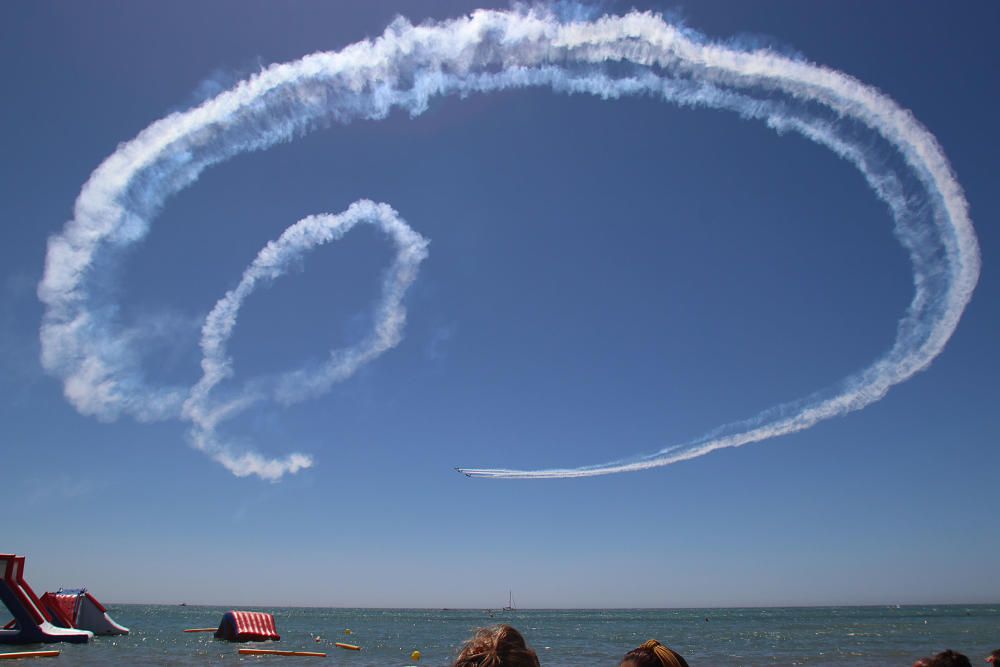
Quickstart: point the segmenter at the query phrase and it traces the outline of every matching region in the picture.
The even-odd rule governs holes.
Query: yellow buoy
[[[421,659],[422,655],[420,651],[418,650],[414,650],[411,654],[410,656],[412,661],[417,662]]]
[[[351,635],[352,633],[352,632],[349,628],[344,630],[344,634],[347,635]]]
[[[238,653],[244,655],[269,655],[288,656],[311,657],[326,657],[327,653],[317,652],[295,651],[285,650],[263,649],[256,649],[241,648]]]
[[[61,651],[55,650],[46,650],[44,651],[34,651],[10,653],[0,653],[0,660],[7,659],[16,659],[40,657],[58,657]]]

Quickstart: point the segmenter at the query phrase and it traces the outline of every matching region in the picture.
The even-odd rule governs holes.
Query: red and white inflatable
[[[56,593],[46,592],[41,599],[42,604],[50,614],[54,623],[63,627],[87,630],[97,635],[123,635],[129,633],[129,629],[115,622],[109,615],[105,607],[90,593],[85,589],[60,589]]]
[[[60,627],[54,623],[54,618],[24,579],[24,558],[11,554],[0,554],[0,599],[14,617],[12,621],[6,624],[0,631],[0,644],[17,644],[59,642],[84,643],[94,637],[92,632],[65,627]]]
[[[224,639],[237,642],[252,641],[280,640],[280,636],[277,631],[273,615],[264,612],[230,611],[225,613],[214,636],[219,639]]]

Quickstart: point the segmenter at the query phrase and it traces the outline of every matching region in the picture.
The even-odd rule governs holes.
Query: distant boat
[[[508,605],[504,607],[503,607],[502,611],[515,611],[515,608],[513,604],[512,597],[512,593],[513,592],[509,591],[509,596]]]

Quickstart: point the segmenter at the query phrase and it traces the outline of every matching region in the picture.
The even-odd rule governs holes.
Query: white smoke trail
[[[312,465],[311,457],[294,453],[283,460],[269,460],[253,452],[234,453],[232,447],[216,439],[215,428],[222,419],[229,419],[267,397],[288,405],[327,390],[331,384],[349,377],[362,365],[397,344],[401,338],[405,315],[402,298],[416,276],[419,263],[427,256],[426,241],[403,222],[390,206],[365,200],[353,203],[343,214],[310,216],[287,228],[277,241],[268,243],[244,272],[241,282],[218,301],[204,323],[201,342],[203,376],[193,388],[181,414],[193,423],[192,440],[196,448],[206,452],[238,476],[254,474],[266,479],[276,479]],[[332,351],[328,360],[317,367],[303,367],[264,381],[258,380],[227,401],[210,402],[210,390],[233,374],[232,362],[226,353],[226,346],[236,322],[239,309],[258,283],[280,277],[297,258],[312,248],[338,239],[359,222],[375,223],[394,241],[397,251],[396,259],[384,279],[382,298],[377,308],[375,328],[366,339],[346,349]]]
[[[896,341],[885,355],[832,390],[768,411],[749,421],[731,425],[707,437],[634,460],[580,468],[544,470],[462,469],[468,475],[486,477],[579,477],[655,467],[805,429],[822,420],[862,408],[930,364],[951,336],[979,278],[979,252],[963,194],[937,141],[912,115],[880,92],[840,72],[764,50],[746,51],[709,42],[652,14],[635,12],[591,21],[564,20],[547,10],[478,11],[466,18],[415,26],[398,18],[380,38],[268,68],[196,108],[159,119],[103,162],[82,189],[71,221],[50,242],[39,296],[46,306],[41,332],[43,366],[63,380],[66,397],[80,412],[109,420],[126,413],[140,419],[182,418],[193,422],[192,442],[238,475],[253,474],[272,480],[312,464],[310,457],[296,453],[280,461],[236,449],[217,438],[216,426],[253,404],[269,399],[287,403],[318,394],[399,341],[404,317],[401,299],[425,253],[425,242],[384,206],[361,201],[339,216],[317,216],[297,223],[258,256],[236,288],[219,301],[203,327],[203,377],[193,388],[149,386],[143,376],[133,337],[96,286],[96,278],[110,271],[110,259],[146,235],[151,220],[170,195],[195,182],[204,169],[242,152],[265,149],[329,122],[384,118],[394,107],[420,115],[433,97],[545,86],[558,92],[594,94],[606,99],[643,94],[685,106],[727,109],[763,121],[779,132],[796,131],[854,164],[891,211],[897,236],[909,254],[914,268],[914,298],[899,324]],[[314,245],[331,240],[362,219],[378,224],[397,243],[397,259],[386,280],[375,333],[354,347],[334,353],[318,371],[300,370],[250,383],[223,401],[208,395],[233,370],[224,348],[240,305],[258,281],[280,275],[284,261]],[[875,137],[887,148],[872,148]]]

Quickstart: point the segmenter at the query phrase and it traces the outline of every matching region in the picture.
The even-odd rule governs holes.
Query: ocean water
[[[960,650],[978,665],[989,651],[1000,647],[1000,604],[996,605],[648,610],[530,610],[509,612],[474,610],[278,608],[256,608],[275,615],[281,642],[235,644],[213,639],[211,633],[182,633],[183,628],[216,626],[227,608],[198,606],[108,605],[112,617],[132,630],[128,637],[98,637],[88,645],[48,645],[63,650],[55,665],[208,665],[333,664],[359,667],[416,665],[448,666],[476,627],[505,622],[519,629],[538,653],[543,667],[617,666],[622,653],[654,637],[681,653],[691,665],[835,665],[840,666],[911,665],[916,658],[948,648]],[[328,658],[250,657],[237,655],[242,646],[328,652]],[[362,646],[358,653],[335,648],[335,640]],[[0,647],[0,651],[31,650],[41,646]],[[418,664],[408,657],[417,648],[424,654]]]

